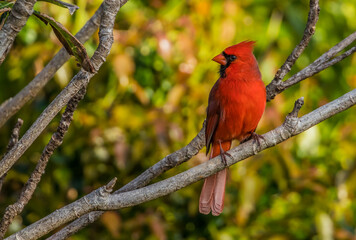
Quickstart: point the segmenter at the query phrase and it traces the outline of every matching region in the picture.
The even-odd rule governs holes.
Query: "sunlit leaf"
[[[87,71],[92,73],[96,72],[90,60],[84,47],[80,42],[80,41],[73,36],[64,26],[55,20],[51,17],[43,13],[37,12],[39,11],[34,11],[34,13],[32,13],[47,25],[48,23],[52,28],[55,34],[59,40],[63,45],[69,54],[74,56],[80,65]]]

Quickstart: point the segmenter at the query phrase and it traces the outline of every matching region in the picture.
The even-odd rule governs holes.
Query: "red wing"
[[[214,114],[213,116],[208,117],[206,128],[205,136],[206,138],[206,154],[208,154],[210,149],[210,146],[212,142],[212,138],[218,125],[219,117],[219,115],[218,114]]]
[[[212,139],[217,127],[219,122],[220,112],[220,105],[217,97],[218,91],[217,93],[219,83],[219,79],[214,85],[210,93],[209,97],[209,101],[207,111],[207,122],[205,131],[206,145],[206,155],[209,152],[211,143],[212,143]]]

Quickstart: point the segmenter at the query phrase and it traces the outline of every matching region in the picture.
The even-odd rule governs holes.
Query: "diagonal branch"
[[[199,133],[193,139],[189,144],[177,151],[165,157],[161,160],[146,170],[141,174],[133,180],[118,190],[113,193],[117,194],[120,193],[134,190],[145,186],[158,176],[167,171],[187,161],[197,154],[205,145],[205,126],[206,122],[204,120],[203,126]],[[65,239],[82,229],[89,224],[99,219],[104,212],[105,211],[93,211],[82,216],[47,239],[48,240],[54,240]]]
[[[63,47],[52,59],[38,75],[25,87],[18,93],[14,97],[7,100],[0,105],[0,128],[6,123],[6,121],[10,118],[20,110],[25,104],[36,96],[54,75],[63,64],[69,60],[70,56]],[[94,33],[97,29],[99,27],[102,10],[102,4],[95,13],[75,36],[79,41],[83,43],[87,41]]]
[[[17,0],[14,5],[6,22],[0,31],[0,65],[1,65],[11,48],[15,38],[20,31],[26,23],[28,18],[33,12],[33,7],[37,0]]]
[[[52,136],[49,142],[44,149],[35,169],[32,173],[29,179],[23,188],[21,193],[16,203],[9,205],[6,209],[2,219],[0,223],[0,239],[3,238],[9,226],[14,218],[23,211],[24,208],[32,197],[33,194],[45,171],[47,164],[55,149],[60,146],[66,133],[73,118],[73,114],[77,107],[79,102],[83,99],[86,92],[86,88],[82,88],[68,103],[67,107],[63,114],[56,132]]]
[[[335,57],[336,55],[347,47],[352,43],[356,41],[356,32],[354,32],[326,52],[312,63],[299,72],[294,75],[285,81],[278,81],[272,80],[270,84],[266,86],[267,94],[267,101],[271,100],[278,94],[282,92],[286,89],[307,78],[312,76],[333,65],[339,62],[350,55],[356,51],[356,46],[353,47],[339,56]]]
[[[303,99],[298,99],[292,112],[286,118],[284,123],[277,128],[263,135],[263,140],[260,145],[251,141],[246,142],[229,151],[233,159],[228,159],[226,167],[219,156],[177,175],[146,187],[123,193],[107,195],[100,198],[94,191],[69,205],[57,210],[51,214],[17,233],[10,236],[8,239],[34,239],[34,234],[38,237],[42,236],[65,223],[72,220],[77,217],[93,210],[112,210],[137,205],[171,193],[218,172],[225,168],[256,154],[264,149],[272,147],[304,131],[326,119],[351,107],[356,104],[356,89],[339,98],[307,114],[300,118],[296,117],[298,112],[303,103]],[[45,228],[44,232],[39,235],[38,227]]]
[[[352,43],[356,37],[355,33],[346,38],[316,60],[320,65],[317,67],[310,65],[284,82],[281,81],[289,71],[309,43],[315,31],[315,26],[317,22],[320,10],[318,0],[310,0],[310,9],[306,26],[301,42],[296,47],[279,70],[274,78],[266,88],[267,94],[267,101],[271,100],[278,94],[282,92],[289,87],[313,75],[338,62],[355,52],[355,47],[328,62],[325,62]],[[176,165],[170,165],[168,160],[171,154],[148,169],[138,177],[114,193],[128,191],[130,191],[146,185],[153,179]],[[85,215],[78,219],[59,231],[48,239],[64,239],[83,228],[87,225],[97,220],[104,212],[102,211],[96,211]],[[204,139],[205,129],[203,127],[195,139],[189,144],[193,143],[201,147],[196,151],[199,151],[204,145]],[[163,170],[163,172],[157,171],[157,167],[158,165],[169,166],[168,168]],[[183,158],[179,161],[187,161],[188,159]],[[181,149],[174,153],[179,153],[184,149]],[[294,76],[300,74],[297,78]],[[285,83],[285,87],[281,85]],[[200,134],[201,138],[197,138]],[[195,140],[199,140],[196,143]]]
[[[303,103],[303,99],[298,99],[292,112],[287,116],[284,123],[275,129],[263,135],[265,140],[259,147],[258,143],[251,141],[244,143],[229,151],[233,159],[227,159],[227,167],[250,157],[265,149],[269,148],[305,131],[311,127],[338,113],[342,112],[356,104],[356,89],[329,103],[307,114],[300,118],[297,117],[297,113]],[[171,193],[218,172],[226,167],[219,156],[175,176],[157,183],[129,192],[118,194],[112,194],[104,201],[99,204],[101,210],[110,210],[133,206]]]
[[[49,123],[77,92],[82,88],[87,86],[90,80],[95,74],[81,70],[47,107],[41,114],[15,146],[3,158],[0,162],[0,177],[12,167],[12,166],[22,155],[40,134]],[[122,5],[128,1],[126,0],[106,0],[104,10],[103,8],[99,33],[100,43],[91,60],[97,72],[100,67],[104,62],[110,51],[113,41],[113,30],[115,17],[117,12]]]
[[[78,209],[72,204],[67,205],[72,206],[71,210],[73,215],[70,215],[74,218],[72,220],[81,215],[83,211],[88,211],[93,210],[93,206],[97,206],[95,204],[101,202],[101,199],[106,199],[112,191],[117,179],[115,177],[106,185],[95,190],[79,200],[80,204],[84,209]],[[37,239],[49,232],[51,229],[50,225],[54,226],[59,223],[59,224],[63,224],[64,219],[56,219],[51,216],[48,218],[46,218],[47,224],[40,225],[35,229],[33,229],[33,232],[26,233],[22,236],[17,233],[10,236],[6,239],[24,239],[28,240],[33,239]],[[43,222],[44,218],[38,221]],[[68,213],[64,213],[67,215]]]
[[[281,81],[291,69],[292,67],[308,45],[311,39],[315,32],[316,26],[317,21],[318,21],[320,9],[319,6],[319,0],[310,0],[309,6],[310,8],[307,22],[301,42],[296,46],[292,52],[288,57],[285,62],[277,72],[273,80],[272,79],[272,83],[277,83],[281,82]]]
[[[356,32],[343,40],[321,56],[313,63],[308,66],[307,67],[284,82],[280,82],[284,85],[279,85],[277,89],[274,85],[273,81],[266,87],[267,93],[267,101],[271,100],[278,94],[282,92],[289,87],[321,71],[342,60],[356,51],[356,47],[355,46],[339,56],[332,59],[331,58],[350,44],[356,39]],[[120,192],[129,191],[146,185],[156,177],[168,170],[188,160],[189,155],[184,155],[184,151],[189,151],[189,145],[166,157],[148,169],[143,173],[125,186],[114,193]],[[53,240],[64,239],[97,220],[105,212],[101,211],[95,211],[83,216],[59,231],[48,239]],[[205,146],[205,129],[204,126],[190,144],[194,144],[196,148],[191,156],[195,155],[197,152]],[[170,160],[173,155],[176,162],[170,165]],[[167,168],[158,168],[158,166],[164,166]],[[157,169],[161,169],[158,172]]]

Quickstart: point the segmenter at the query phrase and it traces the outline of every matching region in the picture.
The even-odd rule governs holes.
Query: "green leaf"
[[[9,17],[9,12],[11,11],[11,7],[12,9],[14,3],[12,2],[4,1],[0,1],[0,30],[1,30],[4,24],[7,19],[8,15]]]
[[[40,0],[38,1],[43,1],[51,3],[57,5],[61,7],[66,8],[68,9],[71,15],[73,15],[74,12],[78,9],[79,9],[79,7],[75,5],[68,3],[58,0]]]
[[[1,13],[5,11],[1,11],[3,9],[10,8],[11,10],[12,6],[13,8],[14,2],[4,1],[0,1],[0,12]]]
[[[46,25],[49,24],[52,28],[55,34],[59,40],[65,48],[70,55],[74,56],[79,64],[87,71],[92,73],[96,72],[89,58],[85,48],[84,47],[77,38],[70,33],[63,25],[55,20],[51,17],[43,13],[37,12],[39,11],[34,11],[33,15],[34,15],[46,24]]]

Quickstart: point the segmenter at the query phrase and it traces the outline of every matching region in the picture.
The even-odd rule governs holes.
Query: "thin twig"
[[[69,60],[70,56],[64,48],[62,48],[32,81],[27,85],[18,93],[13,97],[3,102],[0,106],[0,129],[6,122],[6,121],[19,111],[26,103],[36,97],[37,95],[54,75],[63,64]],[[102,4],[95,13],[86,23],[82,28],[75,36],[80,42],[84,43],[92,36],[99,26],[102,9]]]
[[[6,149],[6,153],[5,154],[18,142],[19,137],[19,133],[20,129],[23,124],[23,120],[19,118],[18,117],[17,124],[16,122],[14,129],[13,127],[12,133],[10,137],[10,139]],[[0,193],[2,188],[4,180],[7,174],[7,171],[0,179]]]
[[[73,118],[73,114],[77,107],[79,102],[83,99],[86,92],[86,88],[82,88],[68,103],[67,107],[63,114],[56,132],[52,136],[49,142],[44,149],[35,169],[32,173],[29,179],[23,188],[21,193],[15,204],[9,205],[6,209],[2,219],[0,223],[0,239],[3,238],[8,228],[12,221],[17,215],[21,213],[24,208],[32,197],[33,194],[44,173],[49,159],[52,155],[55,149],[60,146],[66,133]]]
[[[312,63],[306,67],[302,70],[283,82],[279,80],[279,83],[274,82],[274,80],[266,87],[267,93],[267,101],[271,100],[278,94],[290,87],[309,77],[310,77],[335,64],[339,62],[350,55],[356,51],[356,46],[351,48],[339,56],[335,57],[336,55],[347,47],[352,43],[356,41],[356,32],[354,32],[326,52]]]
[[[14,5],[6,22],[0,31],[0,65],[1,65],[11,48],[14,40],[17,35],[26,23],[28,18],[33,12],[33,7],[36,1],[37,0],[17,0]]]
[[[107,195],[104,197],[99,198],[95,191],[68,205],[54,212],[37,222],[32,224],[19,232],[10,236],[8,240],[17,238],[30,239],[34,239],[44,235],[65,223],[74,219],[77,217],[93,210],[110,210],[119,209],[132,206],[149,201],[176,191],[193,183],[209,176],[225,168],[256,154],[264,149],[272,147],[302,132],[332,116],[345,110],[356,104],[356,89],[329,103],[299,118],[297,117],[297,113],[300,108],[303,101],[299,99],[292,112],[286,118],[285,122],[280,126],[263,135],[263,140],[256,151],[256,143],[251,140],[241,144],[229,151],[232,157],[227,159],[227,167],[221,160],[220,156],[214,158],[188,170],[172,177],[146,187],[123,193]]]
[[[270,84],[269,83],[270,87],[275,87],[278,91],[278,87],[282,81],[282,80],[291,69],[292,67],[308,45],[311,39],[311,38],[315,32],[316,26],[317,21],[318,21],[320,9],[319,6],[319,1],[317,0],[310,0],[309,6],[310,10],[309,11],[308,18],[304,32],[301,42],[297,45],[281,67],[277,72],[274,78]]]

